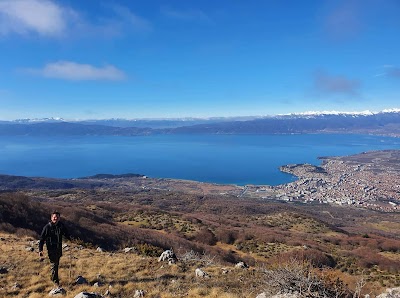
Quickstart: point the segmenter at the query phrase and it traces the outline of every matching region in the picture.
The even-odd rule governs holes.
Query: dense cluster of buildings
[[[350,205],[389,212],[400,211],[400,173],[392,168],[384,168],[376,169],[370,164],[359,164],[336,159],[329,159],[324,161],[322,166],[315,166],[307,164],[293,165],[288,165],[280,168],[283,171],[294,175],[299,178],[294,182],[277,186],[255,187],[252,192],[264,198],[270,198],[287,201],[315,202],[345,205]],[[248,194],[251,191],[247,189]]]

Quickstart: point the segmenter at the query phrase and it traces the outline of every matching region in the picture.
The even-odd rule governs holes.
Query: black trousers
[[[52,251],[54,250],[50,250],[48,251],[48,255],[50,262],[50,276],[53,283],[59,284],[59,278],[58,273],[60,257],[61,257],[61,252],[57,251],[58,250]]]

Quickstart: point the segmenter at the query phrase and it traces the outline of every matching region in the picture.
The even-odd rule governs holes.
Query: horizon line
[[[364,111],[341,111],[333,110],[311,111],[299,112],[257,115],[228,116],[211,116],[197,117],[193,116],[177,117],[159,117],[137,118],[112,117],[108,118],[79,118],[71,119],[73,118],[55,117],[49,117],[19,118],[11,120],[6,120],[0,119],[0,121],[5,122],[30,121],[55,121],[66,122],[70,121],[74,122],[85,121],[102,121],[113,120],[136,121],[160,121],[164,120],[169,121],[177,121],[202,120],[225,119],[234,119],[253,118],[253,119],[270,117],[289,116],[294,116],[298,115],[301,116],[324,115],[370,115],[382,113],[395,113],[400,112],[400,108],[390,108],[388,109],[384,109],[380,111],[362,110]]]

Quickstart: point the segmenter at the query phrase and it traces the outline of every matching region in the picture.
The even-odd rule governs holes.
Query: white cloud
[[[125,73],[114,66],[108,65],[101,67],[96,67],[89,64],[80,64],[75,62],[67,61],[57,61],[59,62],[50,63],[46,65],[41,69],[24,69],[23,72],[36,75],[42,76],[47,78],[51,78],[71,80],[77,81],[88,80],[121,80],[125,78]]]
[[[170,18],[185,21],[199,21],[208,23],[211,21],[209,17],[202,11],[197,9],[195,10],[187,10],[185,11],[173,9],[169,7],[164,7],[160,10],[164,15]]]
[[[128,8],[123,6],[117,5],[112,5],[111,8],[114,12],[118,18],[113,22],[115,23],[122,27],[128,27],[133,30],[137,32],[148,32],[152,30],[152,26],[151,26],[150,22],[134,13]]]
[[[337,76],[329,74],[323,71],[319,71],[315,73],[314,81],[315,89],[326,94],[343,94],[356,95],[360,86],[360,82],[357,80],[350,79],[344,76]]]
[[[400,67],[397,67],[393,65],[386,65],[384,66],[385,70],[385,74],[390,77],[399,78],[400,78]]]
[[[124,35],[130,32],[145,33],[152,31],[152,26],[150,22],[144,18],[136,14],[126,7],[114,4],[104,5],[105,10],[105,14],[96,15],[91,21],[83,17],[85,13],[81,14],[69,7],[59,5],[55,0],[0,0],[0,36],[12,34],[28,35],[33,33],[42,36],[51,37],[78,36],[82,37],[91,36],[111,37]]]
[[[396,78],[400,78],[400,67],[396,67],[395,65],[391,65],[387,64],[388,65],[383,65],[383,67],[381,67],[381,72],[373,76],[378,77],[387,77]]]
[[[0,34],[5,35],[11,33],[24,34],[35,33],[46,36],[58,36],[66,30],[67,26],[68,17],[74,13],[71,10],[64,8],[48,0],[0,0]]]
[[[352,1],[344,1],[338,2],[338,5],[326,16],[325,23],[325,28],[328,36],[334,40],[338,41],[342,41],[351,40],[357,37],[363,29],[362,14],[364,6],[362,4],[359,0]]]

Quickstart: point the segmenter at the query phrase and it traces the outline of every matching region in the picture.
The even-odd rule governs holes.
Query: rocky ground
[[[49,265],[47,259],[38,259],[36,239],[2,233],[0,237],[0,297],[17,297],[36,298],[48,296],[71,298],[130,297],[158,297],[162,298],[181,297],[261,298],[340,297],[364,297],[365,293],[371,297],[387,298],[400,297],[400,289],[390,289],[379,296],[363,290],[364,283],[363,278],[356,280],[356,292],[347,292],[345,284],[337,283],[332,287],[334,276],[328,277],[323,271],[310,267],[306,264],[293,261],[267,268],[262,266],[249,266],[244,263],[239,263],[233,266],[222,266],[214,261],[210,256],[197,254],[192,251],[176,254],[167,250],[157,258],[140,255],[134,247],[128,247],[120,251],[106,251],[100,247],[89,248],[69,242],[64,245],[64,254],[61,259],[60,270],[61,288],[54,287],[49,279]]]

